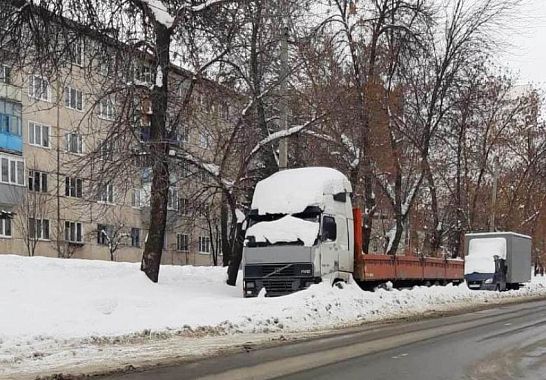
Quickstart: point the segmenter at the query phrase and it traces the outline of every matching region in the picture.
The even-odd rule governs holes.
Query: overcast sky
[[[511,46],[506,47],[506,52],[500,55],[503,64],[507,65],[516,72],[520,73],[520,83],[532,82],[546,90],[546,0],[524,0],[525,2],[520,10],[519,15],[515,15],[513,22],[514,26],[508,37],[508,41]]]

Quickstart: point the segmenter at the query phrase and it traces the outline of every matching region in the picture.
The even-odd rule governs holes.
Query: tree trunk
[[[228,269],[228,277],[227,284],[235,287],[239,269],[242,259],[243,245],[245,232],[242,227],[242,224],[237,224],[234,244],[233,249],[231,253],[231,258]]]
[[[162,23],[155,23],[158,72],[162,72],[162,87],[154,86],[152,92],[152,114],[150,132],[150,142],[149,151],[153,160],[150,205],[150,217],[148,237],[145,244],[142,260],[141,269],[154,282],[158,281],[161,258],[164,242],[165,229],[167,216],[167,206],[169,185],[168,150],[168,145],[165,141],[166,127],[167,93],[167,88],[170,60],[169,55],[171,35],[169,31]]]
[[[221,242],[223,255],[222,260],[222,264],[224,267],[228,266],[229,262],[231,258],[232,251],[231,246],[229,241],[228,220],[228,208],[226,204],[227,201],[225,195],[222,195],[221,200],[220,220],[221,226]]]
[[[261,1],[257,1],[252,24],[252,32],[250,44],[250,61],[251,79],[253,90],[253,96],[255,100],[255,109],[256,121],[260,135],[260,139],[268,138],[269,133],[267,123],[264,103],[262,99],[262,75],[260,69],[261,64],[260,57],[259,37],[262,29],[262,5]],[[265,178],[276,172],[278,168],[274,154],[272,149],[262,149],[260,155],[264,166],[260,174],[260,178]]]

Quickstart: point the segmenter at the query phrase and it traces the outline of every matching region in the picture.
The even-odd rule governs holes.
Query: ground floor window
[[[189,236],[186,234],[177,234],[177,250],[180,251],[189,251]]]
[[[29,237],[33,239],[49,240],[50,238],[49,219],[41,219],[29,218]]]
[[[12,236],[11,219],[9,218],[0,218],[0,237],[10,237]]]
[[[210,237],[206,236],[200,236],[199,239],[199,252],[202,253],[209,253],[211,252],[210,241]]]
[[[80,222],[65,221],[65,241],[71,242],[75,242],[79,243],[83,242],[82,225]]]
[[[134,247],[140,247],[140,229],[138,228],[131,228],[131,246]]]

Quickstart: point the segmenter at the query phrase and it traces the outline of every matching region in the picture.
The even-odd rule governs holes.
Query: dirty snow
[[[283,242],[287,243],[300,241],[304,243],[304,246],[311,247],[314,243],[318,236],[319,228],[319,223],[298,218],[287,215],[277,220],[268,222],[260,222],[247,229],[246,236],[254,236],[257,242],[269,243],[273,244]]]
[[[324,283],[313,286],[307,290],[284,297],[243,299],[240,277],[237,288],[225,285],[225,269],[216,267],[162,266],[159,284],[151,283],[139,269],[139,264],[10,256],[0,256],[0,377],[34,378],[37,374],[47,374],[67,370],[89,371],[93,368],[114,368],[168,357],[202,355],[249,341],[259,342],[371,321],[403,317],[523,296],[546,295],[546,278],[534,278],[532,283],[519,290],[501,293],[469,290],[466,286],[418,287],[411,290],[364,292],[354,284],[345,285],[342,289]]]
[[[465,274],[476,273],[495,273],[495,267],[494,256],[498,256],[502,259],[506,259],[506,239],[502,237],[492,237],[490,238],[474,238],[469,241],[468,256],[467,254],[465,265]]]
[[[252,209],[257,209],[260,215],[271,214],[292,214],[304,211],[307,206],[317,206],[324,210],[324,195],[331,195],[343,192],[351,192],[351,186],[345,175],[335,169],[320,167],[309,167],[307,168],[291,169],[278,172],[258,183],[255,190],[252,202]]]

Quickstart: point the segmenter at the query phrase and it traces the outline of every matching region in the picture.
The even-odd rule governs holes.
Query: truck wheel
[[[333,281],[332,286],[336,286],[337,288],[342,289],[344,288],[345,281],[341,279],[338,278]]]
[[[495,291],[500,292],[501,292],[500,284],[497,284],[495,288]]]

